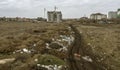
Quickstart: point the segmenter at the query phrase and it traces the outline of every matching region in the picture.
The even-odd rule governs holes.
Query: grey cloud
[[[58,10],[61,10],[63,14],[63,17],[66,18],[71,18],[75,17],[78,18],[85,15],[84,14],[88,15],[87,16],[92,13],[97,12],[107,13],[108,11],[113,10],[118,10],[116,9],[120,7],[120,0],[0,0],[0,16],[14,16],[29,17],[38,17],[38,16],[42,17],[43,15],[43,9],[46,8],[48,10],[53,10],[55,5],[56,6],[58,7]]]

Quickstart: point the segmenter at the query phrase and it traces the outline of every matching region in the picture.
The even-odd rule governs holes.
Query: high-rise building
[[[62,15],[61,11],[48,11],[47,13],[48,17],[47,21],[50,22],[61,22],[62,20]]]
[[[47,14],[47,18],[48,16],[47,21],[50,22],[62,22],[62,15],[61,11],[56,11],[58,9],[55,5],[54,10],[54,11],[48,11]]]

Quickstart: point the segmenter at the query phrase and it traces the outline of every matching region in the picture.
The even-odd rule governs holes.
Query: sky
[[[46,12],[49,11],[55,10],[54,9],[55,5],[56,6],[58,11],[62,11],[63,17],[64,18],[79,18],[85,16],[90,17],[88,16],[92,13],[96,13],[100,12],[101,13],[106,14],[110,11],[117,11],[118,8],[120,8],[120,0],[0,0],[0,17],[4,16],[9,17],[27,17],[31,18],[40,17],[44,17],[44,8],[46,8]],[[47,15],[46,16],[47,18]]]

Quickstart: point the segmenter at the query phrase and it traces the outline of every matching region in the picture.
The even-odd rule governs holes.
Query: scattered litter
[[[42,65],[40,66],[45,67],[45,65]]]
[[[20,54],[25,53],[31,53],[31,51],[25,48],[22,49],[18,50],[17,50],[13,52],[13,54],[18,53],[22,53]]]
[[[25,48],[24,47],[23,52],[27,53],[31,53],[32,52],[27,49]]]
[[[64,52],[68,50],[66,47],[64,47],[57,50],[60,51]]]
[[[24,52],[28,52],[28,51],[25,47],[23,50]]]
[[[93,61],[89,56],[85,56],[81,58],[89,62],[93,62]]]
[[[62,67],[62,65],[58,66],[59,69],[63,68]]]
[[[90,46],[91,44],[90,43],[86,44]]]
[[[4,64],[8,62],[11,62],[15,60],[15,58],[10,58],[8,59],[4,59],[0,60],[0,64]]]
[[[24,51],[19,52],[22,54],[23,52]]]
[[[71,30],[71,27],[68,27],[69,30]]]
[[[16,50],[16,52],[21,52],[21,50]]]
[[[46,46],[49,46],[49,43],[46,43]]]
[[[64,41],[68,42],[68,45],[72,45],[70,44],[74,41],[74,37],[72,35],[68,36],[64,35],[60,35],[60,36],[62,39],[62,41]]]
[[[71,31],[71,34],[75,34],[75,32]]]
[[[48,46],[46,46],[46,49],[52,49]]]
[[[82,56],[79,54],[75,53],[74,56],[80,58]]]
[[[57,41],[61,42],[63,40],[57,39]]]
[[[33,47],[36,47],[37,45],[38,44],[33,44]]]
[[[61,65],[57,66],[59,65],[45,65],[37,64],[37,67],[43,67],[48,69],[49,70],[61,70],[63,66]]]
[[[13,52],[14,55],[16,52]]]
[[[52,41],[55,41],[54,37],[53,39],[52,37]]]
[[[38,59],[33,60],[36,62],[38,62]]]
[[[80,35],[81,34],[84,32],[80,31]]]
[[[38,64],[36,65],[39,67],[42,65]]]

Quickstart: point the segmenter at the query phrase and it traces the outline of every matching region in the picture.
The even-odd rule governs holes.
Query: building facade
[[[91,14],[90,17],[90,19],[99,20],[103,19],[107,19],[107,15],[99,13],[94,13],[96,14]]]
[[[115,11],[110,11],[108,14],[108,19],[116,19],[117,17],[117,12]]]
[[[62,15],[61,11],[48,11],[47,14],[47,18],[48,16],[47,21],[50,22],[62,22]]]
[[[120,18],[120,10],[119,8],[117,12],[118,18]]]

